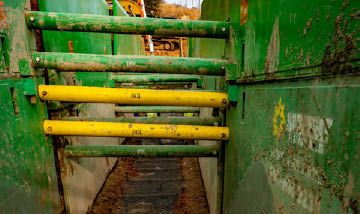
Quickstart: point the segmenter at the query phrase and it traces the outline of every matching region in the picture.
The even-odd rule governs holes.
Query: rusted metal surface
[[[146,18],[110,16],[106,16],[86,14],[64,13],[26,11],[25,14],[27,23],[30,28],[48,30],[71,31],[96,32],[107,33],[137,34],[144,35],[176,36],[191,37],[220,38],[227,38],[229,34],[230,28],[229,23],[225,22],[189,20],[165,19]]]
[[[56,69],[60,71],[97,72],[131,72],[154,73],[192,74],[213,75],[224,75],[227,60],[213,59],[187,58],[147,56],[106,55],[90,54],[75,54],[47,52],[47,53],[36,52],[32,54],[33,66],[37,68],[47,68]]]
[[[308,1],[247,1],[234,1],[204,0],[201,18],[219,20],[229,19],[233,32],[226,48],[228,54],[229,62],[236,65],[233,69],[237,77],[237,81],[228,81],[235,93],[227,91],[231,97],[227,115],[227,125],[230,129],[230,141],[225,147],[225,171],[223,213],[236,213],[240,210],[245,213],[359,213],[359,185],[360,171],[356,164],[359,160],[359,117],[360,113],[358,109],[360,84],[359,79],[359,29],[359,1],[338,0],[329,2],[324,0]],[[196,40],[193,52],[194,57],[202,56],[223,57],[222,51],[225,47],[210,40]],[[215,203],[211,200],[210,207]]]

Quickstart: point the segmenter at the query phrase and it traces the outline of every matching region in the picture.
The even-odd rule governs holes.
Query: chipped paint
[[[95,32],[110,33],[132,34],[147,35],[152,35],[194,37],[217,38],[227,38],[229,34],[230,28],[229,23],[225,22],[213,21],[183,20],[169,19],[164,19],[142,18],[132,17],[106,16],[87,14],[55,13],[27,11],[25,14],[29,28],[48,30],[73,31]],[[30,17],[34,17],[34,21],[30,21]]]
[[[227,60],[215,59],[187,58],[185,57],[181,58],[175,57],[138,56],[114,55],[86,54],[52,53],[46,53],[36,52],[32,54],[33,66],[37,68],[46,68],[57,69],[63,71],[72,71],[85,72],[89,71],[94,72],[128,72],[163,73],[186,74],[218,75],[225,75],[222,67],[228,64]]]
[[[287,116],[287,124],[286,128],[288,133],[288,138],[290,143],[295,144],[303,148],[306,148],[317,153],[322,154],[324,153],[325,147],[328,142],[330,131],[333,124],[333,120],[329,118],[323,118],[316,116],[307,115],[289,112]]]
[[[287,175],[283,175],[279,169],[275,167],[270,165],[268,169],[269,180],[274,183],[280,190],[284,192],[289,196],[290,196],[293,201],[299,205],[308,212],[315,213],[320,213],[320,207],[321,197],[312,189],[307,187],[299,180],[292,176]]]
[[[265,73],[273,73],[277,68],[279,64],[280,44],[279,22],[279,17],[276,17],[273,26],[273,28],[270,40],[268,45],[266,58],[265,65]]]

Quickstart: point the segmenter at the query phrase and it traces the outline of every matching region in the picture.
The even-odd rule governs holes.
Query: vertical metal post
[[[182,37],[179,37],[179,42],[180,46],[179,44],[180,50],[180,57],[184,57],[183,50],[183,48],[182,39],[183,41]]]

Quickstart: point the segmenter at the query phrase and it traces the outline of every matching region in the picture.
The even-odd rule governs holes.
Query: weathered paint
[[[44,12],[30,11],[26,11],[25,14],[27,23],[30,28],[46,30],[73,31],[112,33],[148,35],[172,36],[189,37],[227,38],[229,34],[229,23],[224,22],[188,20],[166,19],[143,18],[133,17],[128,17],[106,16],[87,14],[63,13]]]
[[[32,76],[36,74],[35,69],[33,69],[29,60],[30,58],[30,51],[35,48],[35,39],[32,33],[27,29],[25,19],[24,21],[23,11],[25,7],[30,8],[30,2],[26,0],[2,0],[0,4],[0,51],[1,55],[0,60],[0,75],[3,77],[17,77],[21,75],[24,76]]]
[[[357,96],[360,86],[358,79],[342,77],[330,80],[309,80],[298,82],[286,82],[274,84],[262,84],[262,89],[252,86],[247,86],[242,89],[237,102],[243,101],[242,94],[246,94],[245,103],[241,109],[231,109],[228,113],[230,117],[240,117],[241,121],[227,121],[231,131],[239,131],[230,137],[230,142],[227,147],[226,160],[226,168],[225,199],[227,212],[233,212],[240,205],[250,210],[255,210],[250,205],[250,198],[246,197],[245,189],[240,186],[249,185],[247,191],[256,195],[258,190],[256,186],[265,181],[251,181],[246,177],[260,176],[260,173],[267,183],[262,186],[268,190],[262,194],[264,200],[268,200],[273,202],[264,204],[256,203],[264,210],[282,210],[286,212],[307,212],[322,213],[346,211],[350,212],[358,209],[357,195],[360,190],[356,185],[360,177],[360,172],[357,166],[359,149],[358,143],[359,123],[360,112],[357,107],[360,100]],[[274,134],[274,116],[278,115],[277,108],[280,98],[283,111],[283,119],[278,119],[276,125],[285,124]],[[264,123],[259,123],[259,118],[263,118]],[[234,162],[234,157],[241,157]],[[341,103],[347,103],[347,105],[338,105]],[[353,100],[350,105],[349,100]]]
[[[61,211],[60,199],[58,193],[57,179],[54,161],[53,147],[49,138],[45,137],[42,128],[43,119],[47,118],[47,113],[45,104],[41,102],[38,96],[27,96],[25,83],[32,80],[37,84],[42,83],[43,79],[32,78],[14,79],[10,78],[0,80],[0,108],[1,112],[0,117],[1,126],[0,131],[0,203],[0,213],[28,213],[30,208],[34,213],[57,213]]]
[[[113,54],[116,55],[122,54],[125,55],[145,55],[145,52],[144,41],[141,35],[118,34],[117,34],[113,34],[113,42],[114,40],[113,49]],[[121,4],[117,0],[113,0],[112,2],[113,8],[113,16],[128,16],[127,12],[124,9]]]
[[[0,213],[26,213],[30,210],[35,213],[57,213],[61,211],[61,204],[58,192],[58,178],[56,174],[56,169],[54,161],[54,152],[50,139],[44,136],[42,129],[42,122],[47,116],[47,110],[45,105],[40,100],[37,94],[33,94],[32,86],[45,82],[42,78],[35,77],[37,74],[31,66],[30,57],[30,50],[36,50],[35,39],[32,33],[27,29],[23,14],[24,8],[30,8],[30,2],[26,0],[1,0],[0,6],[0,124]]]
[[[115,108],[115,112],[122,113],[169,113],[191,113],[198,112],[201,110],[197,107],[192,107],[174,106],[116,106]]]
[[[44,130],[45,134],[52,135],[75,136],[95,136],[118,137],[128,137],[151,138],[178,139],[198,139],[221,140],[226,140],[230,134],[227,127],[200,126],[188,125],[176,125],[154,124],[119,123],[109,122],[97,122],[75,121],[44,120]]]
[[[62,71],[69,71],[116,72],[132,72],[155,73],[191,74],[216,75],[224,75],[227,60],[213,59],[187,58],[148,56],[105,55],[95,54],[79,54],[47,52],[48,53],[35,52],[32,54],[33,66],[37,68],[47,68],[56,69]]]
[[[189,125],[194,125],[213,126],[211,125],[217,126],[222,123],[222,118],[218,117],[181,117],[177,116],[179,117],[128,117],[106,118],[98,118],[76,117],[69,117],[63,118],[63,120],[78,121],[88,121],[111,122],[132,123],[151,124],[166,124]]]
[[[38,91],[39,95],[42,100],[51,100],[73,102],[102,103],[115,103],[122,104],[145,105],[157,105],[180,106],[189,106],[224,107],[228,104],[226,93],[216,92],[188,91],[162,90],[140,89],[110,88],[89,87],[81,86],[71,86],[49,85],[38,85]]]
[[[247,6],[247,20],[244,26],[244,36],[240,39],[244,41],[244,54],[242,72],[238,72],[238,82],[257,81],[269,79],[284,79],[304,77],[330,75],[342,73],[359,73],[358,67],[359,67],[360,48],[357,39],[359,36],[359,1],[340,0],[332,1],[322,0],[306,3],[302,1],[279,1],[266,1],[249,2]]]
[[[167,75],[161,74],[151,74],[135,75],[128,74],[124,75],[112,75],[110,78],[116,82],[123,83],[140,83],[157,82],[155,83],[164,82],[172,82],[170,83],[177,82],[197,82],[201,81],[202,77],[203,76],[195,75],[189,75],[169,74],[165,74]]]
[[[237,93],[233,93],[227,113],[227,125],[230,129],[230,138],[225,147],[225,174],[223,208],[223,213],[359,213],[359,185],[360,171],[358,166],[359,158],[359,93],[359,44],[356,40],[359,36],[359,1],[318,1],[237,1],[205,0],[202,5],[202,19],[229,20],[232,29],[226,49],[226,54],[230,63],[234,65],[232,80],[227,82],[237,88]],[[198,57],[224,58],[224,46],[209,39],[196,39],[192,44],[191,56]],[[208,177],[203,179],[205,184],[213,178],[213,174],[202,174]],[[202,170],[207,172],[209,164],[202,164]],[[210,198],[209,202],[211,208],[215,202]],[[215,185],[211,182],[210,192]]]
[[[65,146],[65,155],[69,157],[216,157],[218,153],[219,147],[218,145],[210,146],[183,145],[131,145],[109,146],[91,145],[93,146]]]

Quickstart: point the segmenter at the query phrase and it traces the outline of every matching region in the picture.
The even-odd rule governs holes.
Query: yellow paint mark
[[[278,104],[274,106],[276,107],[275,108],[273,120],[273,135],[276,137],[277,141],[278,143],[278,141],[285,130],[286,125],[285,110],[285,106],[286,105],[282,104],[282,100],[280,97]]]

